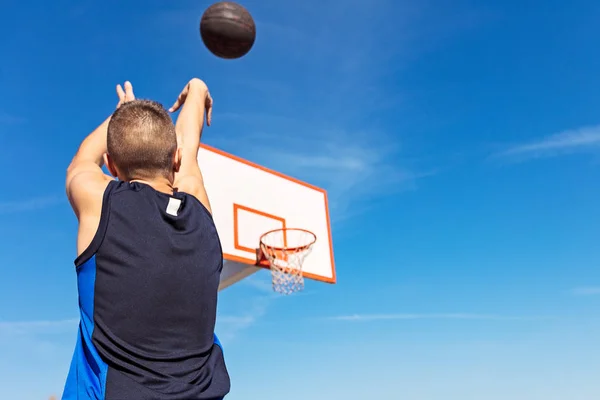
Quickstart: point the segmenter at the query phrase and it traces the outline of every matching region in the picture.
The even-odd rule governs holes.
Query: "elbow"
[[[75,156],[71,161],[66,170],[66,176],[69,177],[77,167],[77,159],[76,161],[77,156]]]

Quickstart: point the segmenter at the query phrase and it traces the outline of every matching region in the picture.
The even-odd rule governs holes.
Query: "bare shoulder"
[[[200,201],[209,212],[212,213],[209,200],[206,192],[203,179],[201,175],[186,175],[178,178],[174,184],[179,192],[183,192],[189,194],[193,196]]]
[[[104,174],[100,174],[94,171],[82,171],[73,175],[67,175],[66,190],[69,201],[75,213],[78,218],[87,214],[94,213],[100,213],[104,193],[109,183],[112,179]]]
[[[74,212],[79,222],[77,242],[77,255],[80,255],[90,244],[97,231],[99,225],[102,212],[102,204],[105,190],[112,179],[106,175],[92,171],[81,171],[73,175],[67,175],[66,189],[68,198]]]

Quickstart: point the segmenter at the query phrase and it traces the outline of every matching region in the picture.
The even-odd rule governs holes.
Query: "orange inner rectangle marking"
[[[234,248],[238,250],[256,254],[256,250],[259,246],[259,237],[256,238],[256,248],[251,248],[243,246],[239,243],[239,236],[238,211],[240,210],[255,214],[267,218],[281,222],[282,228],[286,228],[286,221],[284,218],[280,217],[258,210],[248,207],[233,203],[233,216]]]

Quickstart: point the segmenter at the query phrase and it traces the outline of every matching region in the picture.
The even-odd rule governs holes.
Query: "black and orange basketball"
[[[202,16],[200,24],[200,34],[203,41],[208,50],[217,56],[226,59],[234,59],[239,58],[247,54],[253,46],[256,35],[256,27],[253,19],[248,10],[239,4],[227,1],[220,1],[208,7]]]

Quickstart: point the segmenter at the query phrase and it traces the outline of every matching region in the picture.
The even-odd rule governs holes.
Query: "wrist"
[[[190,88],[189,93],[192,94],[196,94],[202,96],[200,97],[205,97],[208,92],[208,89],[206,84],[201,80],[197,78],[195,78],[190,81]]]
[[[185,102],[187,104],[194,105],[192,106],[196,109],[200,108],[204,109],[206,104],[206,92],[204,92],[200,90],[195,90],[190,92]]]

